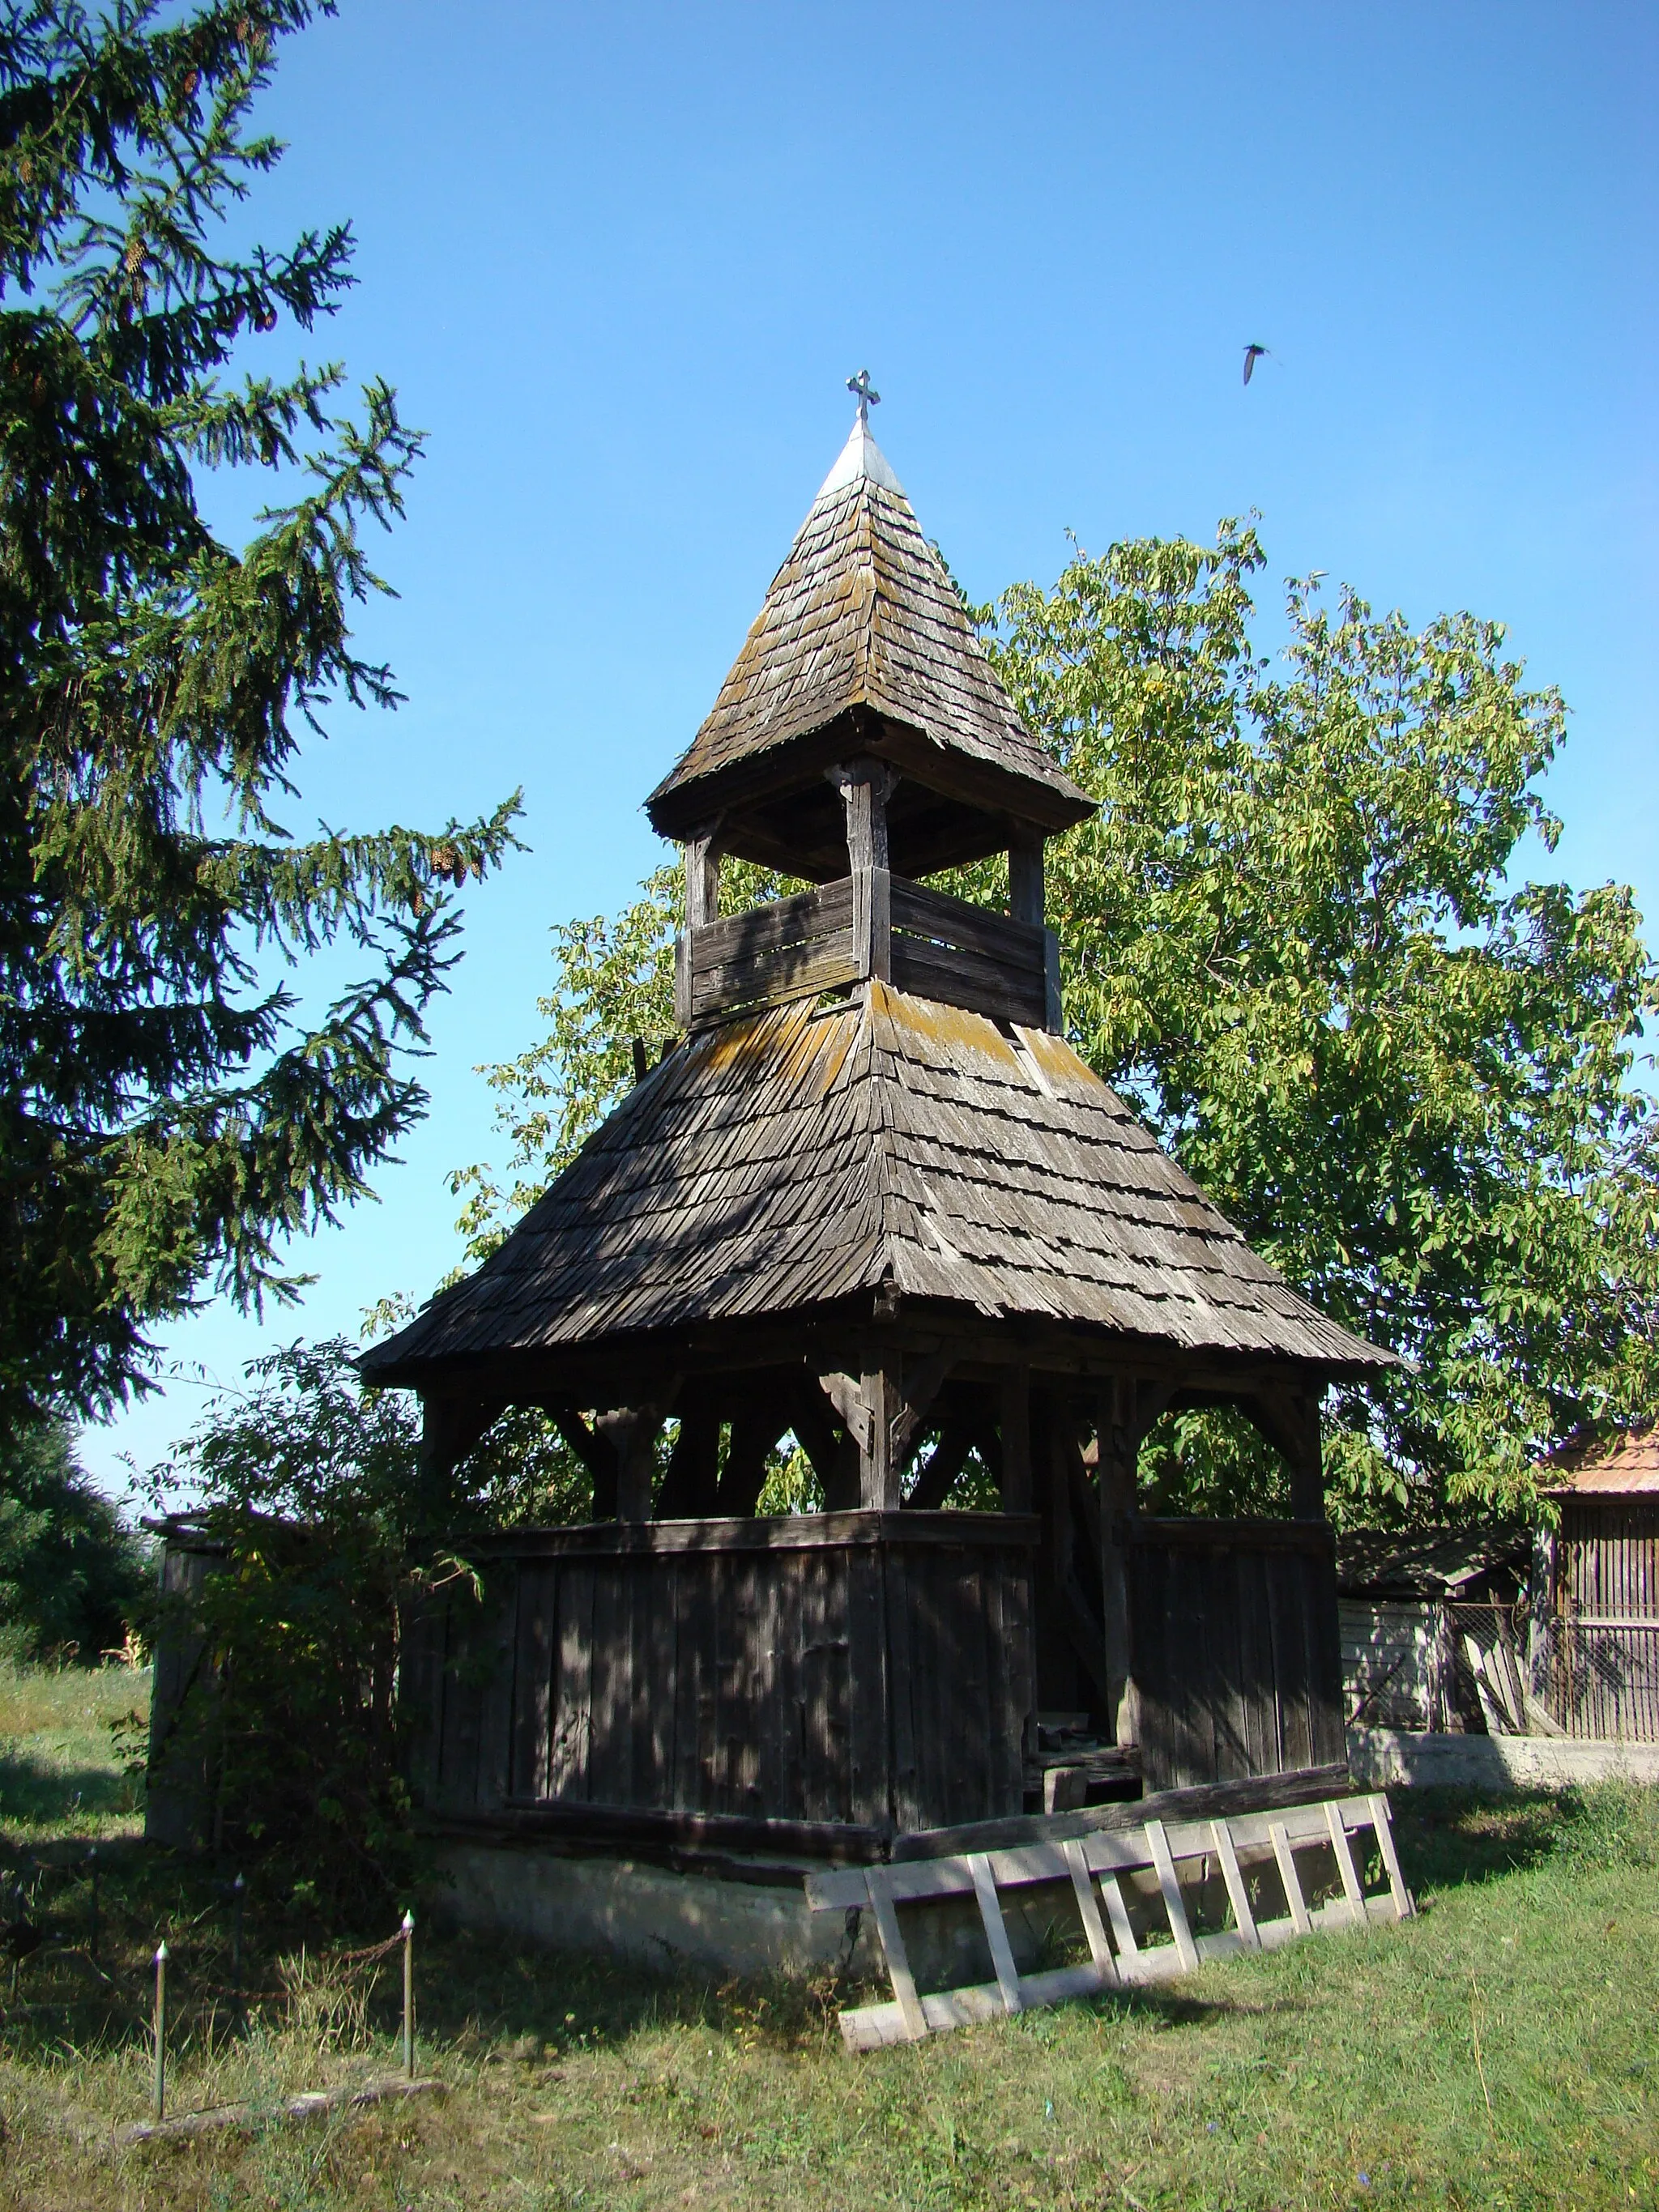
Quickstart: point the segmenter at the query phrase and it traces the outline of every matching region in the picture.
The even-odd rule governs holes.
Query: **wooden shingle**
[[[445,1362],[580,1345],[738,1318],[800,1316],[889,1284],[902,1296],[941,1302],[989,1321],[1036,1316],[1200,1352],[1265,1356],[1361,1373],[1390,1358],[1318,1313],[1261,1259],[1104,1084],[1058,1037],[908,996],[873,981],[837,1006],[794,1003],[690,1037],[636,1086],[493,1257],[363,1359],[372,1379],[419,1383]]]
[[[684,836],[737,788],[783,767],[815,733],[839,731],[824,757],[845,743],[845,718],[860,711],[875,748],[900,760],[906,774],[949,787],[951,769],[972,775],[985,799],[1049,830],[1062,830],[1093,811],[1093,804],[1027,732],[985,654],[940,558],[924,538],[906,495],[865,426],[858,423],[776,575],[714,704],[685,754],[647,802],[653,823],[665,836]],[[894,751],[891,731],[906,732],[911,749]],[[817,755],[799,763],[803,776],[818,773]]]

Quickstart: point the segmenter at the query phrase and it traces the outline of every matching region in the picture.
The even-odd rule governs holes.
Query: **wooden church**
[[[685,907],[675,968],[678,1036],[494,1256],[362,1359],[367,1379],[420,1392],[429,1463],[453,1463],[508,1405],[544,1408],[592,1475],[592,1519],[581,1526],[504,1531],[481,1546],[484,1601],[452,1593],[410,1640],[403,1694],[419,1721],[416,1802],[447,1833],[579,1848],[770,1850],[817,1859],[882,1860],[909,1835],[1177,1788],[1344,1766],[1333,1540],[1322,1508],[1319,1405],[1325,1387],[1387,1360],[1292,1293],[1065,1042],[1055,939],[1044,921],[1044,845],[1089,817],[1091,804],[1021,725],[869,426],[860,414],[696,739],[647,802],[653,825],[684,848]],[[1138,1448],[1167,1409],[1238,1406],[1285,1458],[1292,1520],[1153,1520],[1137,1508]],[[768,1457],[788,1437],[811,1458],[823,1510],[757,1516]],[[743,914],[719,912],[725,856],[762,862],[812,887]],[[927,877],[1002,851],[1010,863],[1006,913],[944,895]]]

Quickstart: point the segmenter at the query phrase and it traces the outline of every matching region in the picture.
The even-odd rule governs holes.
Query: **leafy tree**
[[[157,1632],[194,1656],[180,1713],[168,1718],[156,1779],[185,1798],[220,1849],[234,1849],[266,1897],[314,1907],[330,1919],[348,1918],[392,1894],[415,1871],[395,1691],[410,1611],[435,1584],[473,1578],[465,1554],[468,1527],[581,1518],[591,1510],[562,1450],[552,1455],[540,1416],[511,1412],[436,1492],[422,1478],[418,1413],[404,1394],[362,1389],[347,1340],[290,1346],[249,1364],[246,1389],[219,1394],[171,1458],[149,1472],[152,1498],[186,1510],[221,1555],[197,1596],[163,1602]]]
[[[453,958],[457,918],[444,889],[495,866],[510,844],[514,801],[470,826],[293,838],[271,811],[291,799],[299,737],[331,703],[395,705],[392,675],[354,650],[350,607],[381,589],[362,542],[364,523],[391,524],[419,446],[384,382],[368,386],[356,417],[336,411],[338,365],[245,372],[246,349],[286,319],[308,331],[351,283],[349,230],[305,234],[287,251],[221,252],[223,218],[281,152],[247,123],[282,37],[308,21],[312,0],[243,0],[164,11],[152,0],[119,0],[95,18],[73,0],[38,0],[0,13],[0,1425],[52,1408],[100,1413],[145,1382],[149,1328],[216,1286],[245,1305],[293,1292],[277,1249],[351,1200],[426,1103],[403,1058]],[[216,471],[265,471],[273,500],[240,550],[214,532],[201,501]],[[311,1019],[276,975],[331,945],[362,960],[363,977]]]
[[[23,1431],[0,1449],[0,1648],[14,1657],[75,1656],[87,1662],[123,1645],[128,1626],[140,1616],[149,1594],[148,1547],[122,1522],[115,1507],[93,1487],[75,1458],[72,1433],[63,1423],[45,1423]]]
[[[1528,845],[1553,849],[1559,830],[1538,788],[1565,731],[1559,696],[1527,687],[1500,626],[1459,613],[1414,631],[1345,591],[1328,606],[1312,581],[1288,586],[1284,650],[1266,659],[1253,646],[1250,579],[1263,560],[1254,529],[1224,524],[1214,545],[1139,540],[1073,559],[1052,590],[1018,585],[1000,602],[990,648],[1024,717],[1102,810],[1050,849],[1050,913],[1061,938],[1069,1034],[1255,1243],[1322,1309],[1414,1363],[1377,1385],[1334,1393],[1327,1408],[1331,1486],[1346,1511],[1425,1514],[1526,1502],[1534,1455],[1584,1423],[1616,1425],[1651,1407],[1659,1382],[1659,1193],[1652,1098],[1634,1079],[1656,981],[1631,892],[1519,878]],[[464,1229],[481,1252],[566,1158],[626,1082],[629,1036],[669,1032],[677,878],[663,870],[621,916],[556,931],[557,988],[541,1004],[550,1032],[520,1060],[492,1070],[517,1181],[505,1191],[469,1170]],[[1168,1506],[1272,1501],[1277,1472],[1243,1424],[1193,1414],[1160,1425],[1142,1470]],[[998,896],[1000,872],[993,863],[951,880],[965,896]],[[735,904],[764,886],[758,877],[731,886]]]

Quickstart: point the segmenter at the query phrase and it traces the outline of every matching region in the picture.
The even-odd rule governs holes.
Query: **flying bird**
[[[1269,349],[1260,343],[1253,343],[1245,345],[1243,376],[1243,384],[1248,386],[1250,382],[1255,367],[1258,359],[1269,355]]]

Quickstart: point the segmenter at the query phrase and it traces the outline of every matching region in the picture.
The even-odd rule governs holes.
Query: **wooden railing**
[[[872,869],[683,933],[677,945],[676,1004],[678,1024],[686,1029],[875,976],[913,994],[1035,1028],[1060,1029],[1057,942],[1052,932],[945,895],[882,869]]]

